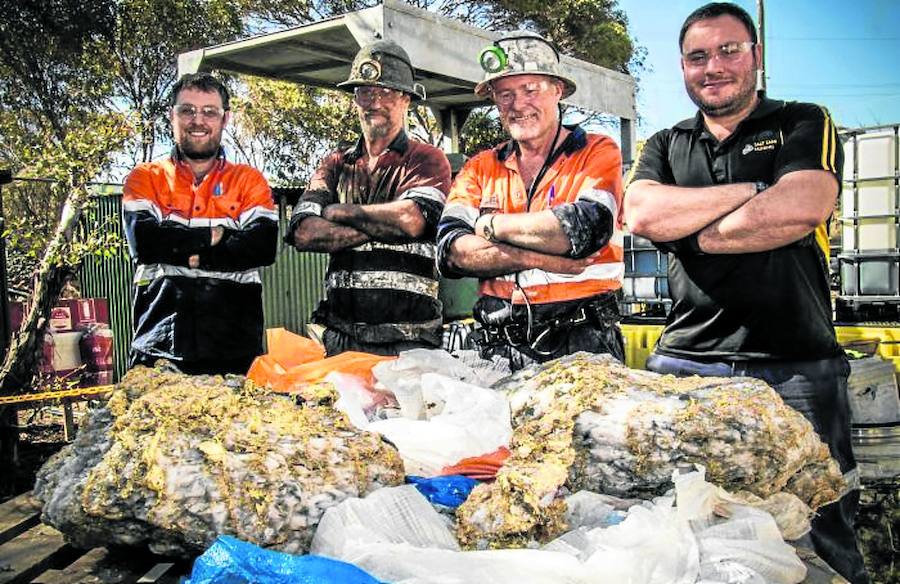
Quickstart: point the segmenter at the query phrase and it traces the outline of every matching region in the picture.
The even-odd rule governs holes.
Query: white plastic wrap
[[[434,373],[426,373],[417,378],[420,398],[424,419],[397,418],[372,422],[365,429],[381,434],[395,445],[403,458],[407,475],[434,476],[445,466],[453,465],[463,458],[477,456],[492,452],[501,446],[507,446],[512,433],[508,404],[503,394]]]
[[[438,513],[413,486],[384,488],[362,499],[349,499],[328,510],[322,518],[310,552],[355,564],[381,580],[398,584],[443,583],[516,584],[604,583],[627,584],[797,584],[804,579],[807,571],[792,548],[784,543],[773,518],[762,510],[722,500],[719,489],[705,481],[702,470],[676,477],[676,494],[630,507],[623,522],[609,526],[610,519],[618,520],[618,502],[606,496],[585,492],[570,496],[574,508],[570,516],[583,524],[540,549],[459,551],[448,520]],[[594,503],[599,510],[588,509]]]
[[[322,519],[311,547],[312,553],[352,563],[383,581],[398,584],[498,584],[527,582],[531,584],[587,584],[592,581],[587,576],[583,566],[576,558],[564,553],[525,549],[478,552],[460,552],[445,519],[411,486],[381,489],[365,499],[348,500],[328,511]]]
[[[380,363],[373,368],[374,377],[397,396],[404,418],[419,420],[426,418],[425,405],[421,392],[422,388],[421,377],[427,373],[440,374],[459,381],[482,387],[488,387],[497,378],[479,372],[443,350],[414,349],[402,352],[397,359]]]

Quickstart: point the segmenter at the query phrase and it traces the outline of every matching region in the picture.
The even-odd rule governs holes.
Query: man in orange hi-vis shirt
[[[123,223],[132,259],[136,262],[133,337],[130,365],[151,365],[161,357],[169,360],[185,373],[246,373],[253,359],[262,353],[263,325],[260,267],[274,263],[278,234],[277,215],[268,183],[260,172],[248,166],[227,161],[221,146],[222,132],[230,117],[228,91],[220,81],[206,73],[184,75],[174,86],[170,98],[170,115],[175,145],[170,157],[136,166],[125,181],[123,203]]]
[[[456,177],[438,228],[438,266],[445,277],[474,276],[480,278],[480,295],[473,312],[481,327],[475,336],[484,357],[504,356],[514,371],[532,362],[542,362],[578,351],[608,353],[623,361],[623,346],[618,321],[617,299],[624,275],[622,220],[622,170],[620,150],[610,138],[562,123],[560,101],[574,93],[576,84],[561,71],[558,53],[548,41],[533,32],[509,32],[480,54],[486,79],[475,87],[476,94],[493,99],[501,120],[512,139],[471,159]]]

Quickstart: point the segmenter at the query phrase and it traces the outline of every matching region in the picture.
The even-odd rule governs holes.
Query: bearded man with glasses
[[[678,375],[745,376],[763,379],[788,403],[809,419],[845,475],[848,490],[840,500],[818,510],[808,542],[822,559],[854,584],[868,581],[853,526],[859,495],[859,479],[851,444],[847,383],[850,367],[834,333],[828,274],[828,226],[842,183],[843,151],[829,112],[818,105],[774,100],[755,92],[761,53],[753,20],[743,9],[731,3],[712,3],[695,10],[684,22],[679,39],[685,88],[699,110],[696,116],[651,136],[634,166],[625,197],[625,219],[632,232],[652,240],[659,249],[668,252],[669,291],[674,302],[663,333],[646,366],[650,370]]]
[[[415,71],[405,50],[396,43],[382,40],[361,47],[352,64],[349,79],[337,86],[352,92],[362,132],[354,147],[333,152],[324,159],[294,209],[285,240],[299,250],[331,254],[325,282],[325,298],[313,314],[313,322],[326,326],[323,340],[328,356],[351,350],[391,356],[413,348],[435,348],[441,346],[442,307],[438,297],[438,278],[435,266],[434,234],[450,185],[450,165],[444,153],[436,147],[410,139],[404,131],[410,103],[425,98],[422,86],[414,82]]]
[[[130,365],[152,365],[157,359],[166,358],[186,374],[245,374],[254,358],[263,352],[263,318],[260,267],[274,263],[278,238],[277,215],[269,186],[260,172],[246,165],[227,162],[221,143],[223,130],[229,120],[229,93],[224,85],[206,72],[182,76],[170,92],[170,119],[175,145],[169,157],[137,166],[125,180],[123,200],[123,224],[132,260],[137,264],[134,278],[133,331]]]
[[[457,176],[438,228],[438,265],[446,277],[474,276],[480,278],[480,297],[472,311],[480,326],[475,335],[483,357],[507,359],[512,370],[579,351],[609,354],[624,361],[623,341],[618,326],[618,299],[624,274],[622,220],[622,161],[618,146],[607,136],[589,133],[577,125],[563,125],[560,101],[575,93],[575,84],[562,69],[557,51],[545,38],[526,30],[506,33],[481,53],[480,61],[486,77],[475,88],[476,95],[493,100],[502,124],[512,139],[473,157]]]

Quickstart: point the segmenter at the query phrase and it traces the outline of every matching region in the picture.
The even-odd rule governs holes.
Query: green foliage
[[[526,27],[548,36],[564,52],[611,69],[627,72],[634,52],[634,46],[627,29],[627,16],[618,8],[615,0],[558,0],[550,4],[540,0],[495,0],[496,11],[492,24],[497,29],[513,29]]]
[[[228,133],[237,151],[252,164],[265,170],[273,182],[289,185],[303,183],[309,179],[323,156],[342,142],[354,140],[358,124],[356,114],[347,95],[341,92],[323,90],[297,84],[249,78],[246,84],[246,93],[235,97],[233,102],[234,122]]]
[[[462,128],[460,150],[469,157],[477,153],[495,146],[508,138],[497,116],[492,108],[481,108],[471,113]]]
[[[139,138],[133,154],[133,162],[148,161],[154,156],[156,144],[167,137],[168,127],[166,119],[168,93],[177,76],[177,55],[181,52],[236,39],[241,35],[243,10],[239,0],[117,0],[115,25],[109,53],[97,55],[97,63],[109,68],[112,78],[112,91],[110,97],[114,102],[136,116]]]
[[[0,113],[22,115],[22,124],[36,131],[53,133],[57,139],[63,139],[69,123],[82,117],[87,113],[98,109],[108,87],[108,78],[90,65],[98,50],[108,45],[111,40],[108,33],[114,20],[112,0],[18,0],[0,4]]]

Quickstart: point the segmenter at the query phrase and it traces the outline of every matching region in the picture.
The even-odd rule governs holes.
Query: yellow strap
[[[19,395],[7,396],[0,396],[0,406],[14,404],[68,398],[85,398],[89,396],[101,395],[111,392],[114,388],[113,384],[95,387],[53,391],[37,393],[28,393]]]

